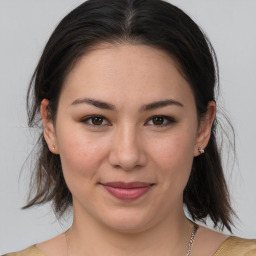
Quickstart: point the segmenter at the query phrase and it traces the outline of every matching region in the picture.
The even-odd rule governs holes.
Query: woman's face
[[[170,218],[183,216],[183,192],[190,174],[193,158],[199,154],[198,147],[204,148],[208,142],[212,120],[214,116],[214,105],[209,105],[208,113],[203,121],[198,121],[194,97],[190,87],[187,82],[178,71],[174,61],[163,51],[147,46],[137,46],[125,44],[119,45],[109,45],[105,44],[98,47],[81,58],[70,73],[65,81],[60,97],[55,125],[45,118],[47,100],[42,101],[42,115],[45,129],[44,134],[51,151],[60,155],[65,180],[73,196],[75,217],[78,215],[85,216],[111,228],[128,232],[144,230]]]

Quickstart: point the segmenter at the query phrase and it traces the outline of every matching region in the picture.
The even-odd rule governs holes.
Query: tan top
[[[256,240],[254,239],[244,239],[236,237],[233,237],[231,236],[222,244],[213,256],[256,256]]]
[[[256,239],[244,239],[232,236],[225,240],[225,241],[219,248],[213,256],[256,256]],[[46,256],[34,245],[22,251],[14,253],[10,253],[2,256]]]

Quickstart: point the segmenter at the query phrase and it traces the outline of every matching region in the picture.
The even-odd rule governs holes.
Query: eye
[[[168,116],[162,116],[158,115],[160,116],[154,116],[152,117],[146,122],[148,125],[159,126],[161,127],[166,126],[172,123],[176,122],[177,121],[173,118]]]
[[[103,116],[97,115],[93,115],[85,117],[80,121],[91,126],[101,126],[110,125],[110,124]]]

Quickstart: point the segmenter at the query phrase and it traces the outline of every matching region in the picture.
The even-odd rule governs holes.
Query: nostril
[[[117,169],[121,169],[127,171],[133,170],[136,169],[136,170],[140,168],[146,164],[147,160],[143,147],[141,147],[140,142],[138,139],[136,140],[137,135],[134,130],[129,129],[125,126],[124,130],[121,130],[117,133],[115,138],[114,139],[113,137],[111,150],[109,154],[109,161],[112,166]]]

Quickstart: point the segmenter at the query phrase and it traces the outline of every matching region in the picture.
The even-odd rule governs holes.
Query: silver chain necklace
[[[192,248],[196,234],[199,227],[197,224],[193,224],[193,227],[189,243],[187,252],[186,256],[190,256]],[[71,256],[69,252],[70,252],[70,244],[69,242],[68,229],[65,233],[66,238],[67,252],[66,256]]]
[[[196,234],[199,227],[198,225],[194,223],[193,226],[193,228],[189,243],[188,248],[188,250],[186,256],[190,256],[192,248]]]

